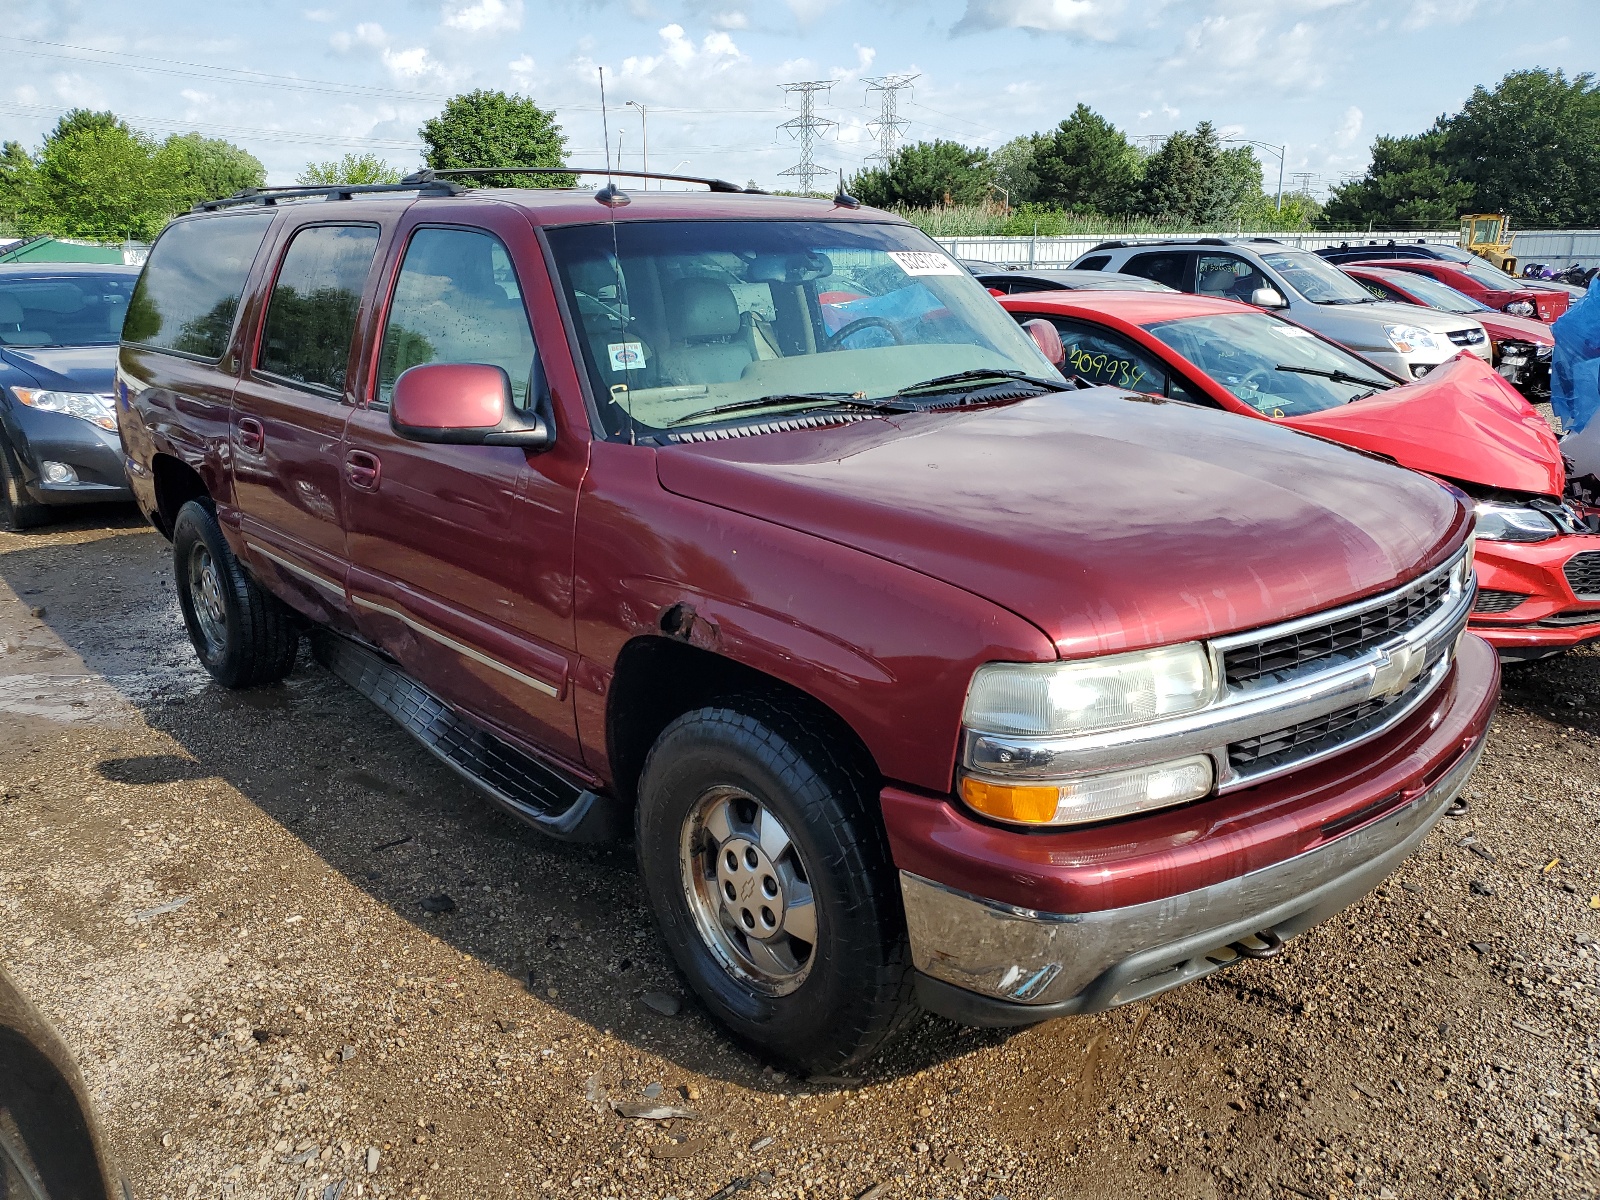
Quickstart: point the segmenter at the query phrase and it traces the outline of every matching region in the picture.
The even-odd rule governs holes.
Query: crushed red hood
[[[1332,410],[1285,419],[1281,423],[1392,458],[1404,466],[1448,479],[1526,493],[1560,497],[1566,482],[1559,444],[1545,421],[1506,381],[1477,357],[1464,353],[1418,381]]]
[[[1258,627],[1367,596],[1410,579],[1445,559],[1463,538],[1471,513],[1450,491],[1431,479],[1265,421],[1242,419],[1231,413],[1101,388],[1027,399],[1002,407],[910,414],[821,430],[803,430],[664,447],[657,454],[658,479],[666,490],[857,549],[984,597],[1034,623],[1069,657],[1134,649]]]

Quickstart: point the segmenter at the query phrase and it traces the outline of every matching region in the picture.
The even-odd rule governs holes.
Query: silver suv
[[[1404,379],[1419,377],[1465,350],[1492,362],[1492,345],[1482,325],[1470,317],[1379,301],[1351,278],[1315,254],[1268,239],[1237,242],[1218,238],[1150,243],[1103,242],[1071,265],[1076,270],[1114,271],[1149,278],[1181,291],[1237,300],[1274,311],[1347,347]]]

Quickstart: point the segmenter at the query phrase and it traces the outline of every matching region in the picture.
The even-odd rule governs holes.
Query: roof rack
[[[618,169],[573,167],[499,167],[422,169],[407,179],[422,182],[442,181],[442,177],[466,177],[511,174],[536,175],[561,175],[620,176],[626,178],[694,183],[703,185],[713,192],[747,194],[767,194],[760,189],[744,187],[722,179],[665,173]]]
[[[1282,244],[1280,239],[1269,237],[1256,237],[1249,239],[1251,243],[1259,243]]]
[[[444,180],[422,177],[425,172],[417,172],[396,183],[348,185],[291,185],[243,189],[230,197],[196,203],[190,211],[197,212],[213,211],[250,205],[272,205],[281,200],[290,200],[320,196],[332,199],[349,199],[355,195],[414,192],[422,196],[460,194],[465,190]]]

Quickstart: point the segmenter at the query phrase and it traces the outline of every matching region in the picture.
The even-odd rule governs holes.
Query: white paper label
[[[646,365],[644,345],[639,342],[625,342],[608,345],[612,371],[623,371],[644,369]]]
[[[936,251],[887,251],[888,256],[909,276],[959,276],[965,274],[965,269],[944,254]]]
[[[1314,338],[1313,334],[1306,330],[1291,326],[1280,326],[1277,331],[1283,336],[1293,338]]]

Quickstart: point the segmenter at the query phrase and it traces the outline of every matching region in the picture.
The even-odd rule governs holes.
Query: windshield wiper
[[[1350,374],[1340,370],[1329,371],[1321,369],[1290,365],[1278,365],[1275,369],[1279,371],[1319,376],[1332,381],[1366,385],[1378,390],[1385,390],[1396,385],[1389,382],[1375,380]]]
[[[1051,391],[1072,391],[1078,389],[1071,383],[1031,375],[1024,371],[1007,369],[973,369],[937,377],[911,385],[894,393],[895,397],[908,397],[951,389],[960,384],[987,379],[1000,383],[1012,381],[1022,382]]]
[[[790,404],[805,404],[812,408],[825,407],[845,407],[896,412],[915,411],[911,407],[880,400],[867,400],[861,393],[839,392],[815,392],[777,394],[722,404],[694,412],[667,422],[663,428],[670,428],[711,417],[749,411]]]

